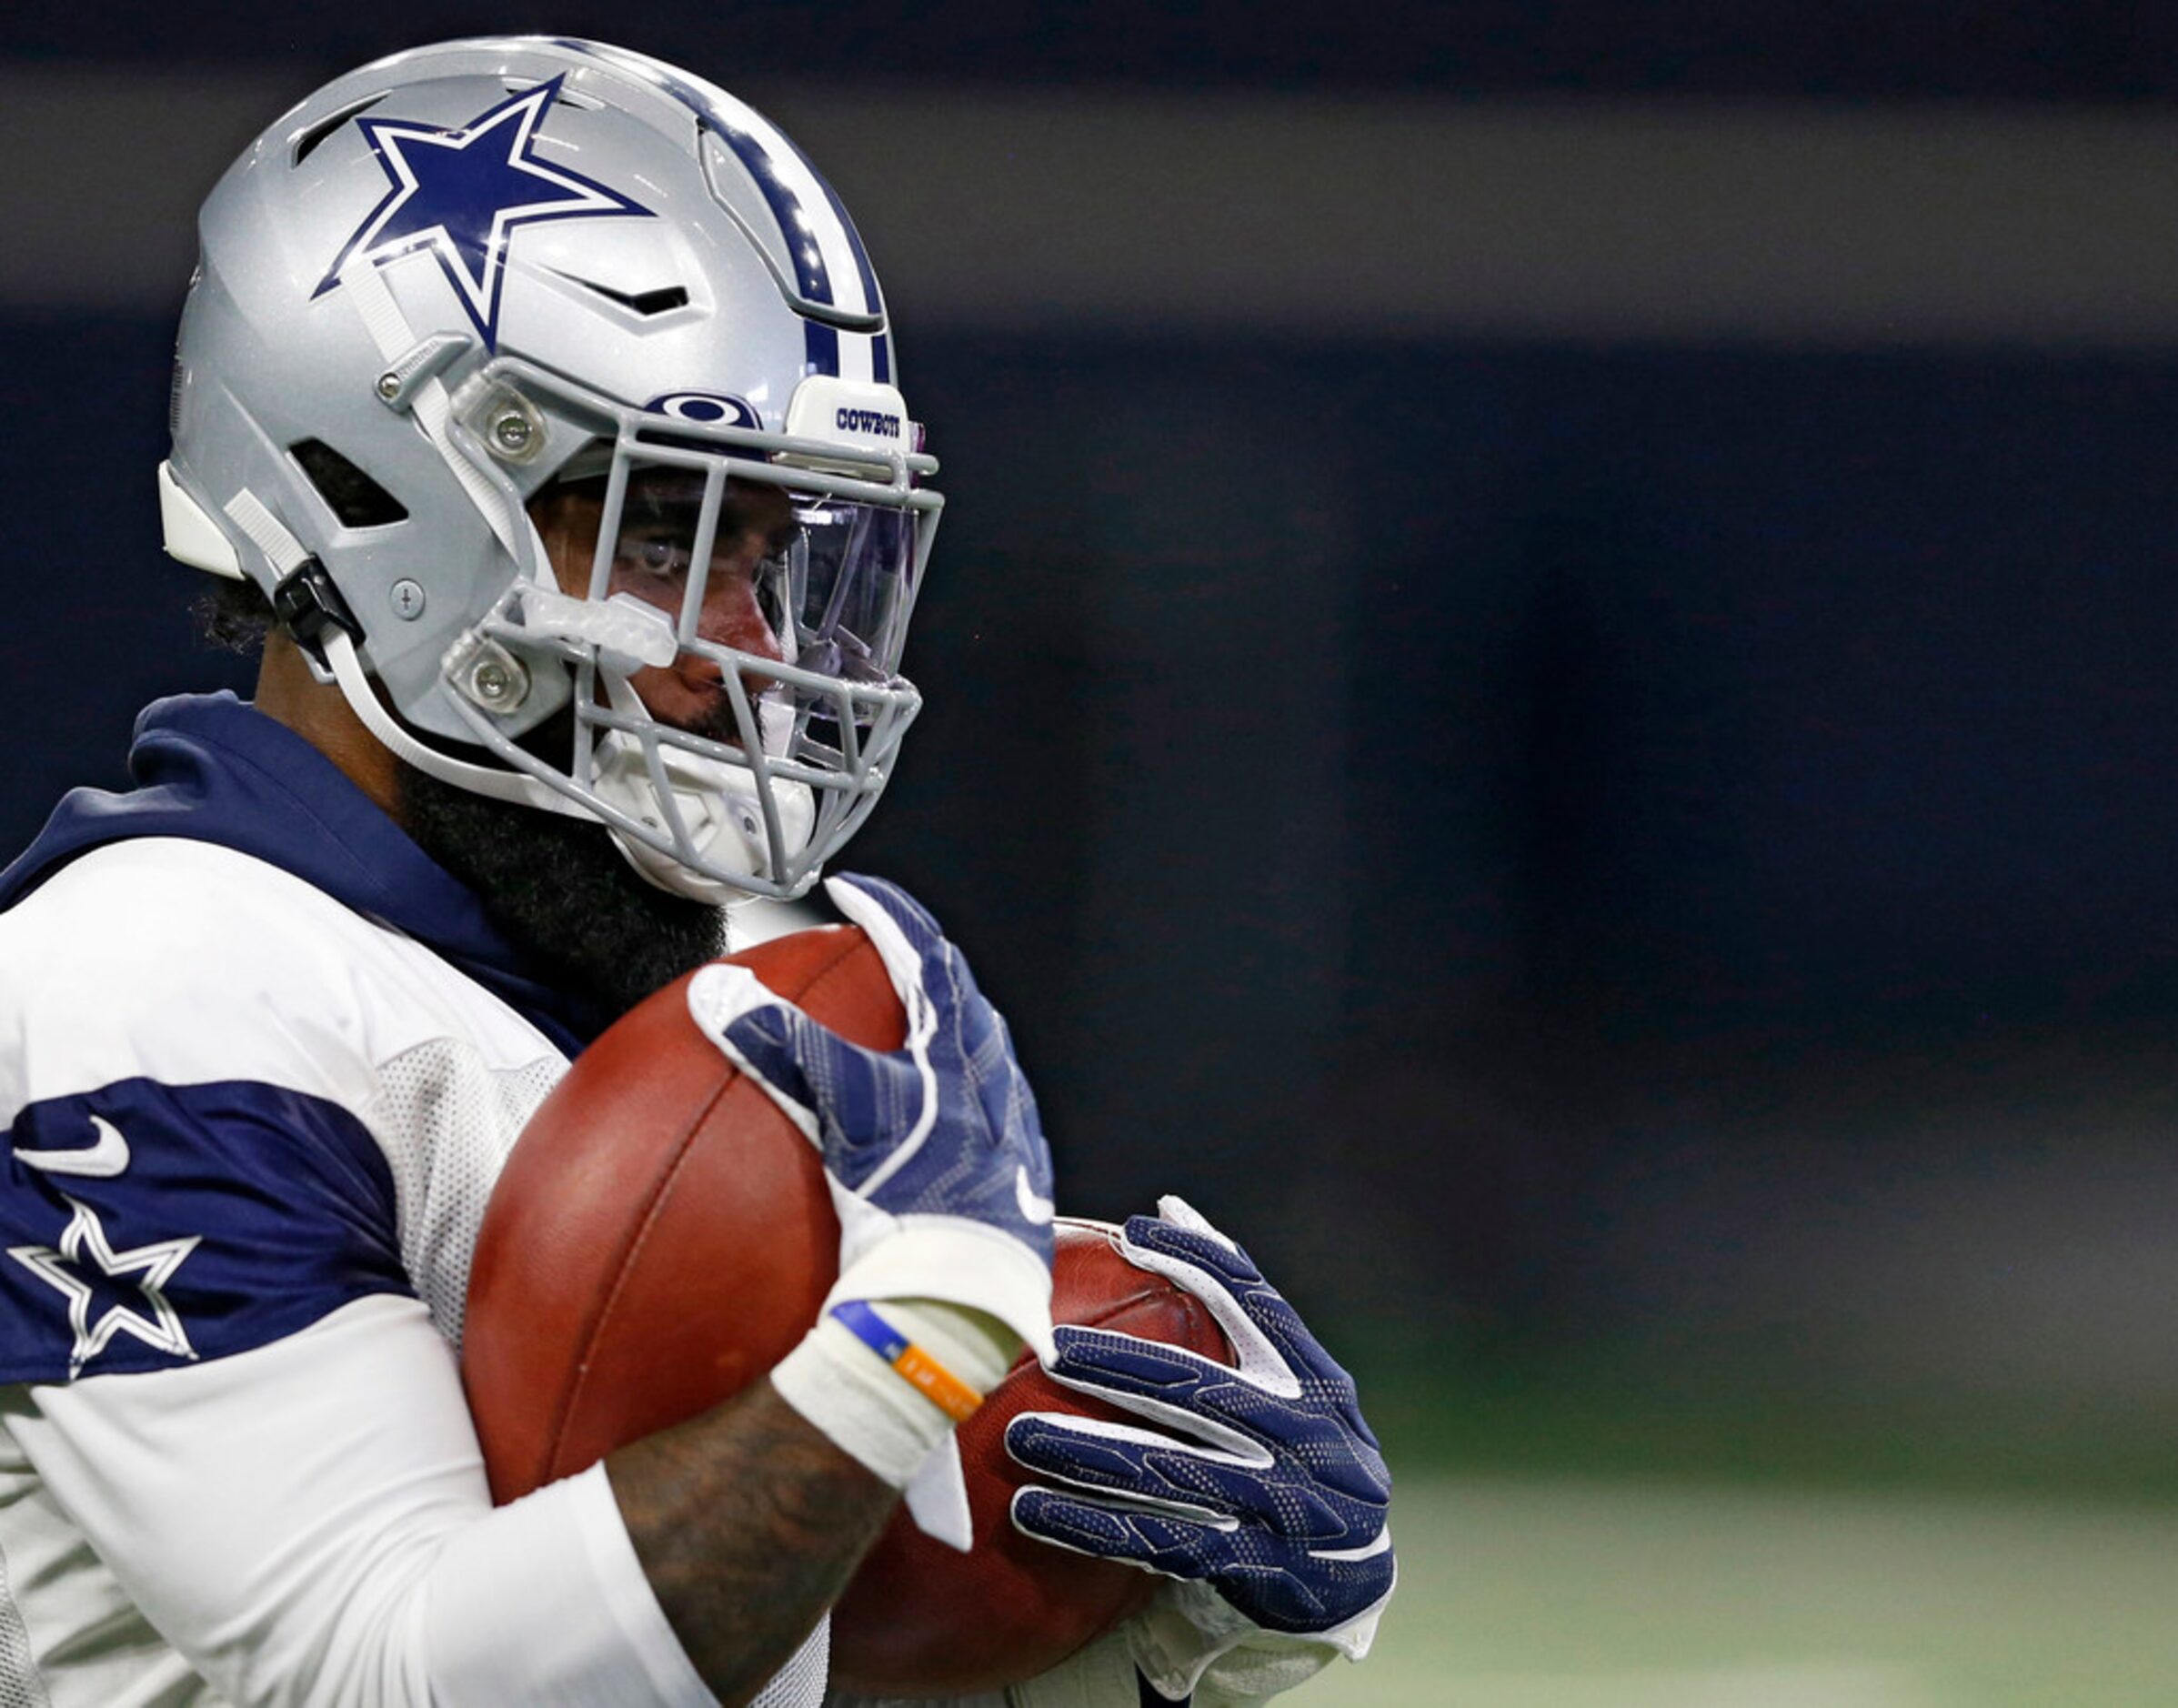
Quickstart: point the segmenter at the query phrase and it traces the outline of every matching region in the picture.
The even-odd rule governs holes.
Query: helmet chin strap
[[[597,817],[577,800],[530,776],[452,759],[417,740],[386,711],[363,670],[348,635],[336,629],[328,629],[321,642],[329,668],[348,704],[373,736],[406,763],[443,781],[493,799],[593,821]]]

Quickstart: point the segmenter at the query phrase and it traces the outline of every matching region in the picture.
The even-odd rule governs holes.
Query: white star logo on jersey
[[[55,1248],[28,1246],[10,1247],[7,1253],[65,1298],[75,1339],[70,1368],[71,1377],[105,1350],[116,1333],[126,1333],[163,1351],[185,1359],[196,1358],[178,1315],[161,1291],[203,1236],[168,1240],[119,1252],[113,1250],[97,1214],[85,1204],[67,1198],[74,1212]],[[130,1278],[148,1307],[149,1315],[121,1302],[109,1304],[93,1322],[89,1315],[99,1288],[78,1272],[86,1269],[106,1282]]]

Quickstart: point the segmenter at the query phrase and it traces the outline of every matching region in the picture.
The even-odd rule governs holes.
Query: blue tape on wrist
[[[890,1363],[897,1363],[908,1349],[910,1342],[865,1301],[850,1301],[833,1307],[830,1314],[865,1344]]]

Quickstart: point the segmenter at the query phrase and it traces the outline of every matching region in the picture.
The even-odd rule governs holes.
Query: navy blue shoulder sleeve
[[[365,1294],[414,1292],[400,1256],[394,1181],[376,1142],[352,1112],[323,1099],[247,1080],[175,1086],[138,1078],[22,1108],[9,1128],[0,1215],[0,1381],[52,1382],[84,1375],[146,1371],[235,1354],[285,1338]]]

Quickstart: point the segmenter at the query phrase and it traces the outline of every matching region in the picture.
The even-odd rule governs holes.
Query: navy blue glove
[[[833,877],[826,888],[838,908],[871,937],[907,1012],[907,1040],[898,1051],[874,1051],[846,1041],[769,991],[743,969],[716,962],[689,985],[689,1009],[700,1028],[763,1087],[820,1150],[842,1230],[842,1294],[858,1299],[923,1298],[986,1311],[1041,1351],[1048,1350],[1052,1173],[1034,1096],[1016,1060],[1005,1021],[980,992],[964,959],[928,912],[895,886],[869,878]]]
[[[1380,1607],[1393,1585],[1394,1560],[1388,1526],[1389,1475],[1379,1444],[1359,1412],[1351,1377],[1327,1354],[1245,1253],[1178,1198],[1162,1200],[1159,1218],[1135,1216],[1125,1224],[1120,1249],[1136,1266],[1162,1274],[1205,1301],[1239,1353],[1239,1369],[1175,1348],[1111,1331],[1060,1326],[1049,1373],[1065,1386],[1099,1396],[1157,1426],[1150,1430],[1053,1413],[1025,1413],[1009,1423],[1005,1441],[1012,1458],[1060,1487],[1024,1486],[1013,1497],[1013,1522],[1024,1532],[1081,1552],[1130,1562],[1176,1578],[1206,1582],[1235,1610],[1264,1630],[1308,1636],[1332,1633]]]

